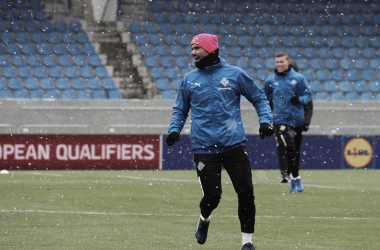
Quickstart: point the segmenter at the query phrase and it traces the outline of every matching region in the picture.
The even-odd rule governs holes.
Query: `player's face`
[[[279,73],[283,72],[289,68],[290,61],[284,56],[285,57],[276,57],[275,60],[276,68]]]
[[[197,63],[203,58],[207,56],[208,54],[203,48],[196,44],[194,44],[191,46],[192,50],[191,54],[195,60],[195,63]]]

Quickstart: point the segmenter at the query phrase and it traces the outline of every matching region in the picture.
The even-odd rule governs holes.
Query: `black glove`
[[[175,132],[171,132],[168,136],[166,140],[166,144],[169,146],[170,146],[174,145],[177,140],[178,142],[180,137],[179,133]]]
[[[290,100],[290,102],[294,105],[296,105],[300,103],[300,100],[298,96],[296,95],[294,95]]]
[[[272,126],[270,124],[266,123],[261,123],[260,125],[259,132],[261,139],[265,139],[265,137],[268,137],[273,135],[274,134],[274,130]]]
[[[309,129],[309,125],[308,124],[304,124],[303,127],[303,131],[307,132]]]

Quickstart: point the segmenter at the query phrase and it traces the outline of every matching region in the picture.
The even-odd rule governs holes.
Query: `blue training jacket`
[[[306,79],[292,68],[283,76],[280,76],[274,73],[267,78],[264,83],[263,89],[268,99],[273,98],[273,125],[284,124],[290,126],[302,126],[305,120],[304,113],[304,108],[303,106],[307,104],[311,101],[312,97],[311,91]],[[298,96],[300,100],[300,104],[294,105],[289,101],[294,95]]]
[[[254,106],[258,114],[260,123],[271,123],[272,117],[269,103],[265,95],[258,85],[249,77],[243,69],[235,66],[227,65],[224,59],[220,57],[220,63],[201,69],[196,69],[186,74],[181,84],[173,110],[172,120],[168,132],[181,132],[188,116],[188,113],[191,108],[191,141],[193,154],[214,154],[224,152],[239,146],[244,145],[246,138],[243,126],[240,109],[240,99],[241,95],[245,96]]]

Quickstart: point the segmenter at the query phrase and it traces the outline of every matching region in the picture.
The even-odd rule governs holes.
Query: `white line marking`
[[[144,180],[150,180],[159,181],[176,182],[199,182],[196,180],[191,180],[175,179],[171,179],[155,178],[140,177],[130,176],[118,176],[120,177],[129,179]]]
[[[129,176],[118,176],[120,177],[129,179],[144,180],[160,181],[173,182],[199,182],[198,180],[194,180],[174,179],[154,178],[141,177]],[[256,177],[256,178],[253,178],[254,184],[255,185],[265,184],[278,185],[284,185],[284,184],[276,182],[271,181],[267,181],[267,178],[264,171],[258,171]],[[347,187],[342,187],[324,186],[320,185],[304,184],[305,187],[325,188],[327,189],[348,190],[362,190],[361,188]],[[232,184],[230,183],[232,182],[228,181],[227,182],[223,182],[223,184]],[[259,178],[260,182],[258,183],[254,180]],[[261,181],[264,180],[266,181]]]
[[[34,175],[49,176],[54,176],[61,177],[64,175],[58,174],[52,174],[48,173],[50,174],[38,172],[21,172],[22,173]],[[15,172],[18,174],[21,173],[19,172]]]
[[[140,213],[119,213],[97,212],[90,212],[82,211],[84,212],[76,211],[63,211],[41,210],[34,210],[28,209],[24,210],[18,209],[10,209],[12,210],[1,209],[0,212],[7,213],[40,213],[63,214],[73,214],[96,215],[102,215],[125,216],[149,216],[172,217],[199,217],[199,214],[194,215],[172,214],[162,214]],[[368,218],[362,217],[364,218],[352,217],[311,217],[313,216],[306,217],[297,217],[291,216],[293,217],[279,216],[267,216],[256,216],[256,218],[282,219],[284,218],[299,219],[303,219],[307,218],[312,219],[319,219],[323,220],[327,219],[344,220],[380,220],[380,218]],[[213,215],[213,217],[230,218],[236,218],[239,216],[233,215]]]
[[[340,187],[326,186],[316,185],[308,184],[304,185],[306,184],[303,185],[307,187],[323,188],[330,189],[345,190],[362,190],[361,188],[347,187]]]
[[[335,219],[350,220],[379,220],[379,218],[366,218],[350,217],[308,217],[311,219]]]
[[[195,182],[199,183],[199,181],[197,180],[172,179],[145,177],[128,176],[124,176],[118,175],[118,177],[127,178],[125,179],[146,180],[156,181],[177,182],[186,182],[190,183]],[[284,184],[276,182],[270,181],[268,181],[266,176],[265,171],[256,171],[256,179],[254,175],[253,177],[254,185],[266,184],[277,185],[284,185]],[[327,189],[346,190],[363,190],[363,188],[347,187],[340,187],[328,186],[318,185],[308,184],[304,184],[305,187],[323,188]],[[22,173],[34,175],[49,176],[63,177],[64,175],[59,174],[55,174],[36,172],[22,172]],[[226,184],[232,184],[230,183],[232,182],[228,181],[222,183]],[[260,181],[259,183],[255,182],[255,179]]]

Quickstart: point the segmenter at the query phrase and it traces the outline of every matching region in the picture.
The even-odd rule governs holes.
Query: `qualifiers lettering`
[[[115,158],[118,160],[150,160],[154,159],[155,155],[153,150],[154,146],[151,144],[144,145],[134,144],[114,144],[90,145],[86,144],[82,145],[76,145],[58,144],[56,150],[56,156],[58,160],[110,160],[111,158]]]
[[[50,156],[50,145],[44,145],[38,144],[37,146],[32,144],[28,145],[22,144],[2,144],[4,145],[0,145],[0,159],[6,160],[10,158],[13,156],[15,160],[49,160]]]
[[[58,144],[55,151],[57,160],[108,160],[112,159],[123,160],[153,160],[155,156],[153,144],[139,145],[141,144],[104,144],[100,145],[92,144],[77,145],[63,144]],[[50,145],[44,145],[40,144],[36,145],[32,144],[4,144],[0,146],[0,160],[7,160],[11,159],[18,160],[50,160]]]

